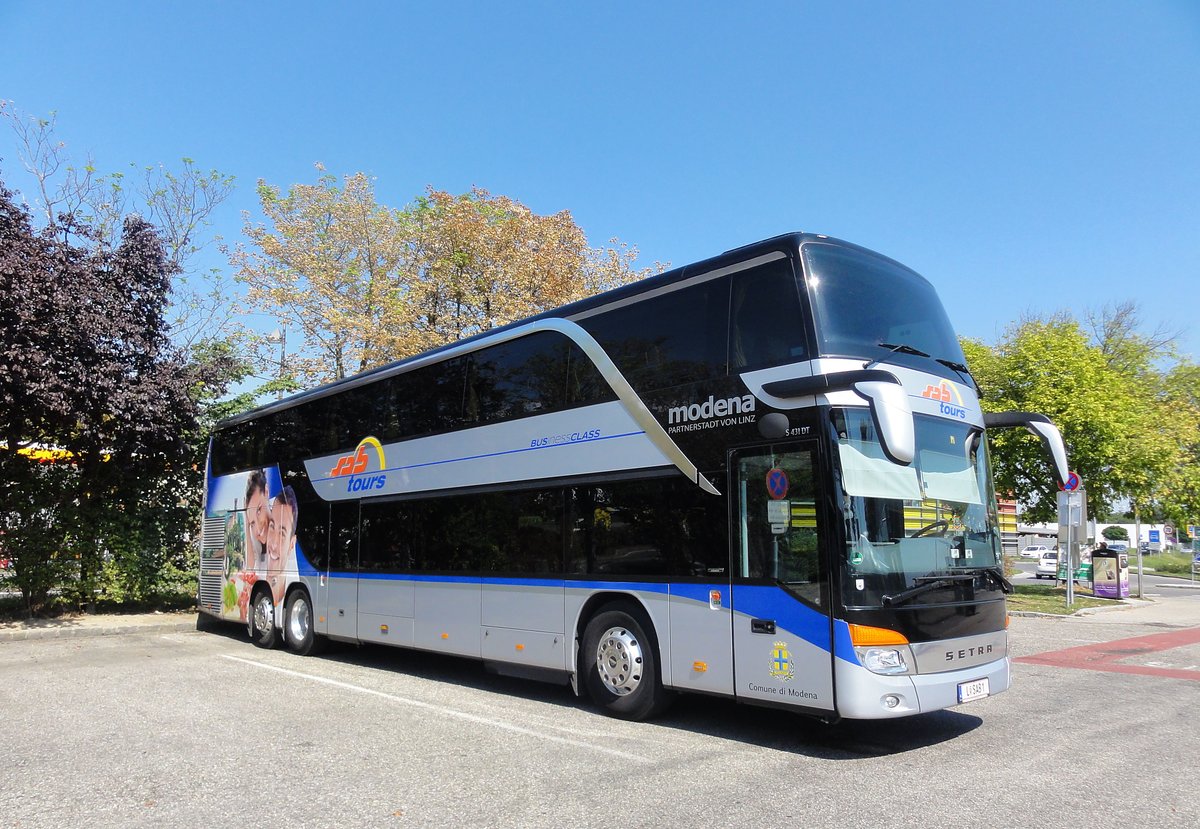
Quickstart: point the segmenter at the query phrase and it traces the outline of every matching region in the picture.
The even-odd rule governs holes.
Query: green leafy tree
[[[1085,482],[1091,515],[1106,515],[1117,502],[1127,499],[1143,506],[1160,503],[1179,441],[1187,434],[1187,419],[1172,411],[1164,394],[1165,385],[1153,362],[1164,355],[1162,344],[1149,338],[1139,339],[1129,332],[1137,317],[1124,305],[1119,322],[1095,324],[1106,317],[1093,317],[1093,329],[1104,332],[1104,339],[1096,340],[1076,321],[1064,315],[1026,319],[1010,327],[994,349],[974,341],[963,342],[969,363],[982,388],[982,403],[986,411],[1024,410],[1045,413],[1057,424],[1067,445],[1071,464]],[[1056,494],[1039,442],[1023,432],[999,431],[991,437],[998,489],[1016,494],[1025,505],[1030,520],[1052,520],[1056,513]]]
[[[1173,437],[1169,461],[1158,488],[1160,511],[1164,517],[1173,520],[1177,527],[1183,528],[1200,523],[1200,366],[1190,362],[1183,362],[1173,367],[1168,373],[1164,383],[1165,395],[1164,410],[1170,414]]]

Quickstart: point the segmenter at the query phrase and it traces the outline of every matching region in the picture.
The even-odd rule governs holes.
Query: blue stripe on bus
[[[769,619],[775,622],[777,629],[785,630],[826,651],[831,650],[831,641],[828,615],[812,609],[785,592],[782,588],[771,586],[735,585],[733,591],[733,607],[736,612],[751,618]]]
[[[733,610],[739,617],[772,619],[781,631],[794,635],[829,653],[832,644],[836,656],[854,665],[860,665],[851,642],[847,624],[841,620],[834,620],[834,636],[831,644],[828,616],[798,601],[781,588],[769,586],[735,585]],[[710,601],[710,590],[720,590],[724,601],[730,595],[728,583],[660,583],[570,580],[551,578],[494,577],[414,574],[330,572],[329,577],[335,578],[473,585],[498,585],[516,587],[562,587],[573,590],[600,591],[613,590],[667,595],[708,605]]]
[[[834,621],[835,652],[838,657],[854,665],[861,665],[854,648],[850,636],[849,626],[846,621],[839,619]]]
[[[476,455],[387,468],[375,471],[356,473],[358,475],[381,474],[405,470],[422,468],[459,462],[498,457],[514,454],[552,449],[578,445],[582,443],[633,437],[646,434],[644,430],[640,430],[621,434],[604,436],[543,446],[520,448]],[[315,484],[345,477],[354,477],[344,475],[313,479],[311,483]]]
[[[537,578],[531,577],[500,577],[383,573],[334,571],[327,574],[332,578],[383,580],[470,584],[481,583],[510,586],[527,586],[531,587],[562,586],[570,589],[635,591],[666,594],[679,591],[682,587],[703,587],[706,604],[708,587],[691,585],[671,585],[667,583],[652,583],[617,581],[593,581],[569,580],[558,577]]]

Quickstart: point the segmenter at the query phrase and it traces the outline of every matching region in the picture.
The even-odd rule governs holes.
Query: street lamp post
[[[280,345],[280,352],[277,378],[280,382],[277,392],[277,400],[282,398],[283,394],[282,381],[285,375],[286,355],[286,329],[281,327],[272,332],[268,335],[267,340],[273,343],[278,342]]]

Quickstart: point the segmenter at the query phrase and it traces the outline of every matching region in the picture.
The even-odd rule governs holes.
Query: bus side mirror
[[[1040,438],[1052,456],[1060,483],[1065,484],[1070,476],[1065,444],[1058,429],[1045,415],[1025,412],[1006,412],[1002,413],[984,413],[984,424],[987,429],[1023,427]]]
[[[776,381],[763,384],[762,389],[766,394],[781,398],[807,397],[831,392],[852,390],[869,402],[871,415],[885,455],[893,462],[903,465],[909,465],[915,457],[915,429],[912,412],[904,387],[892,373],[878,369],[864,369]]]
[[[853,384],[854,390],[869,401],[873,420],[884,452],[893,462],[903,465],[909,465],[915,457],[915,429],[912,411],[903,385],[877,381],[864,381]]]

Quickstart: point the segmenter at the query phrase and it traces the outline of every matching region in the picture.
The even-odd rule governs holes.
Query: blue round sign
[[[1078,474],[1070,471],[1066,482],[1059,485],[1061,490],[1069,492],[1077,491],[1081,487],[1082,483]]]

